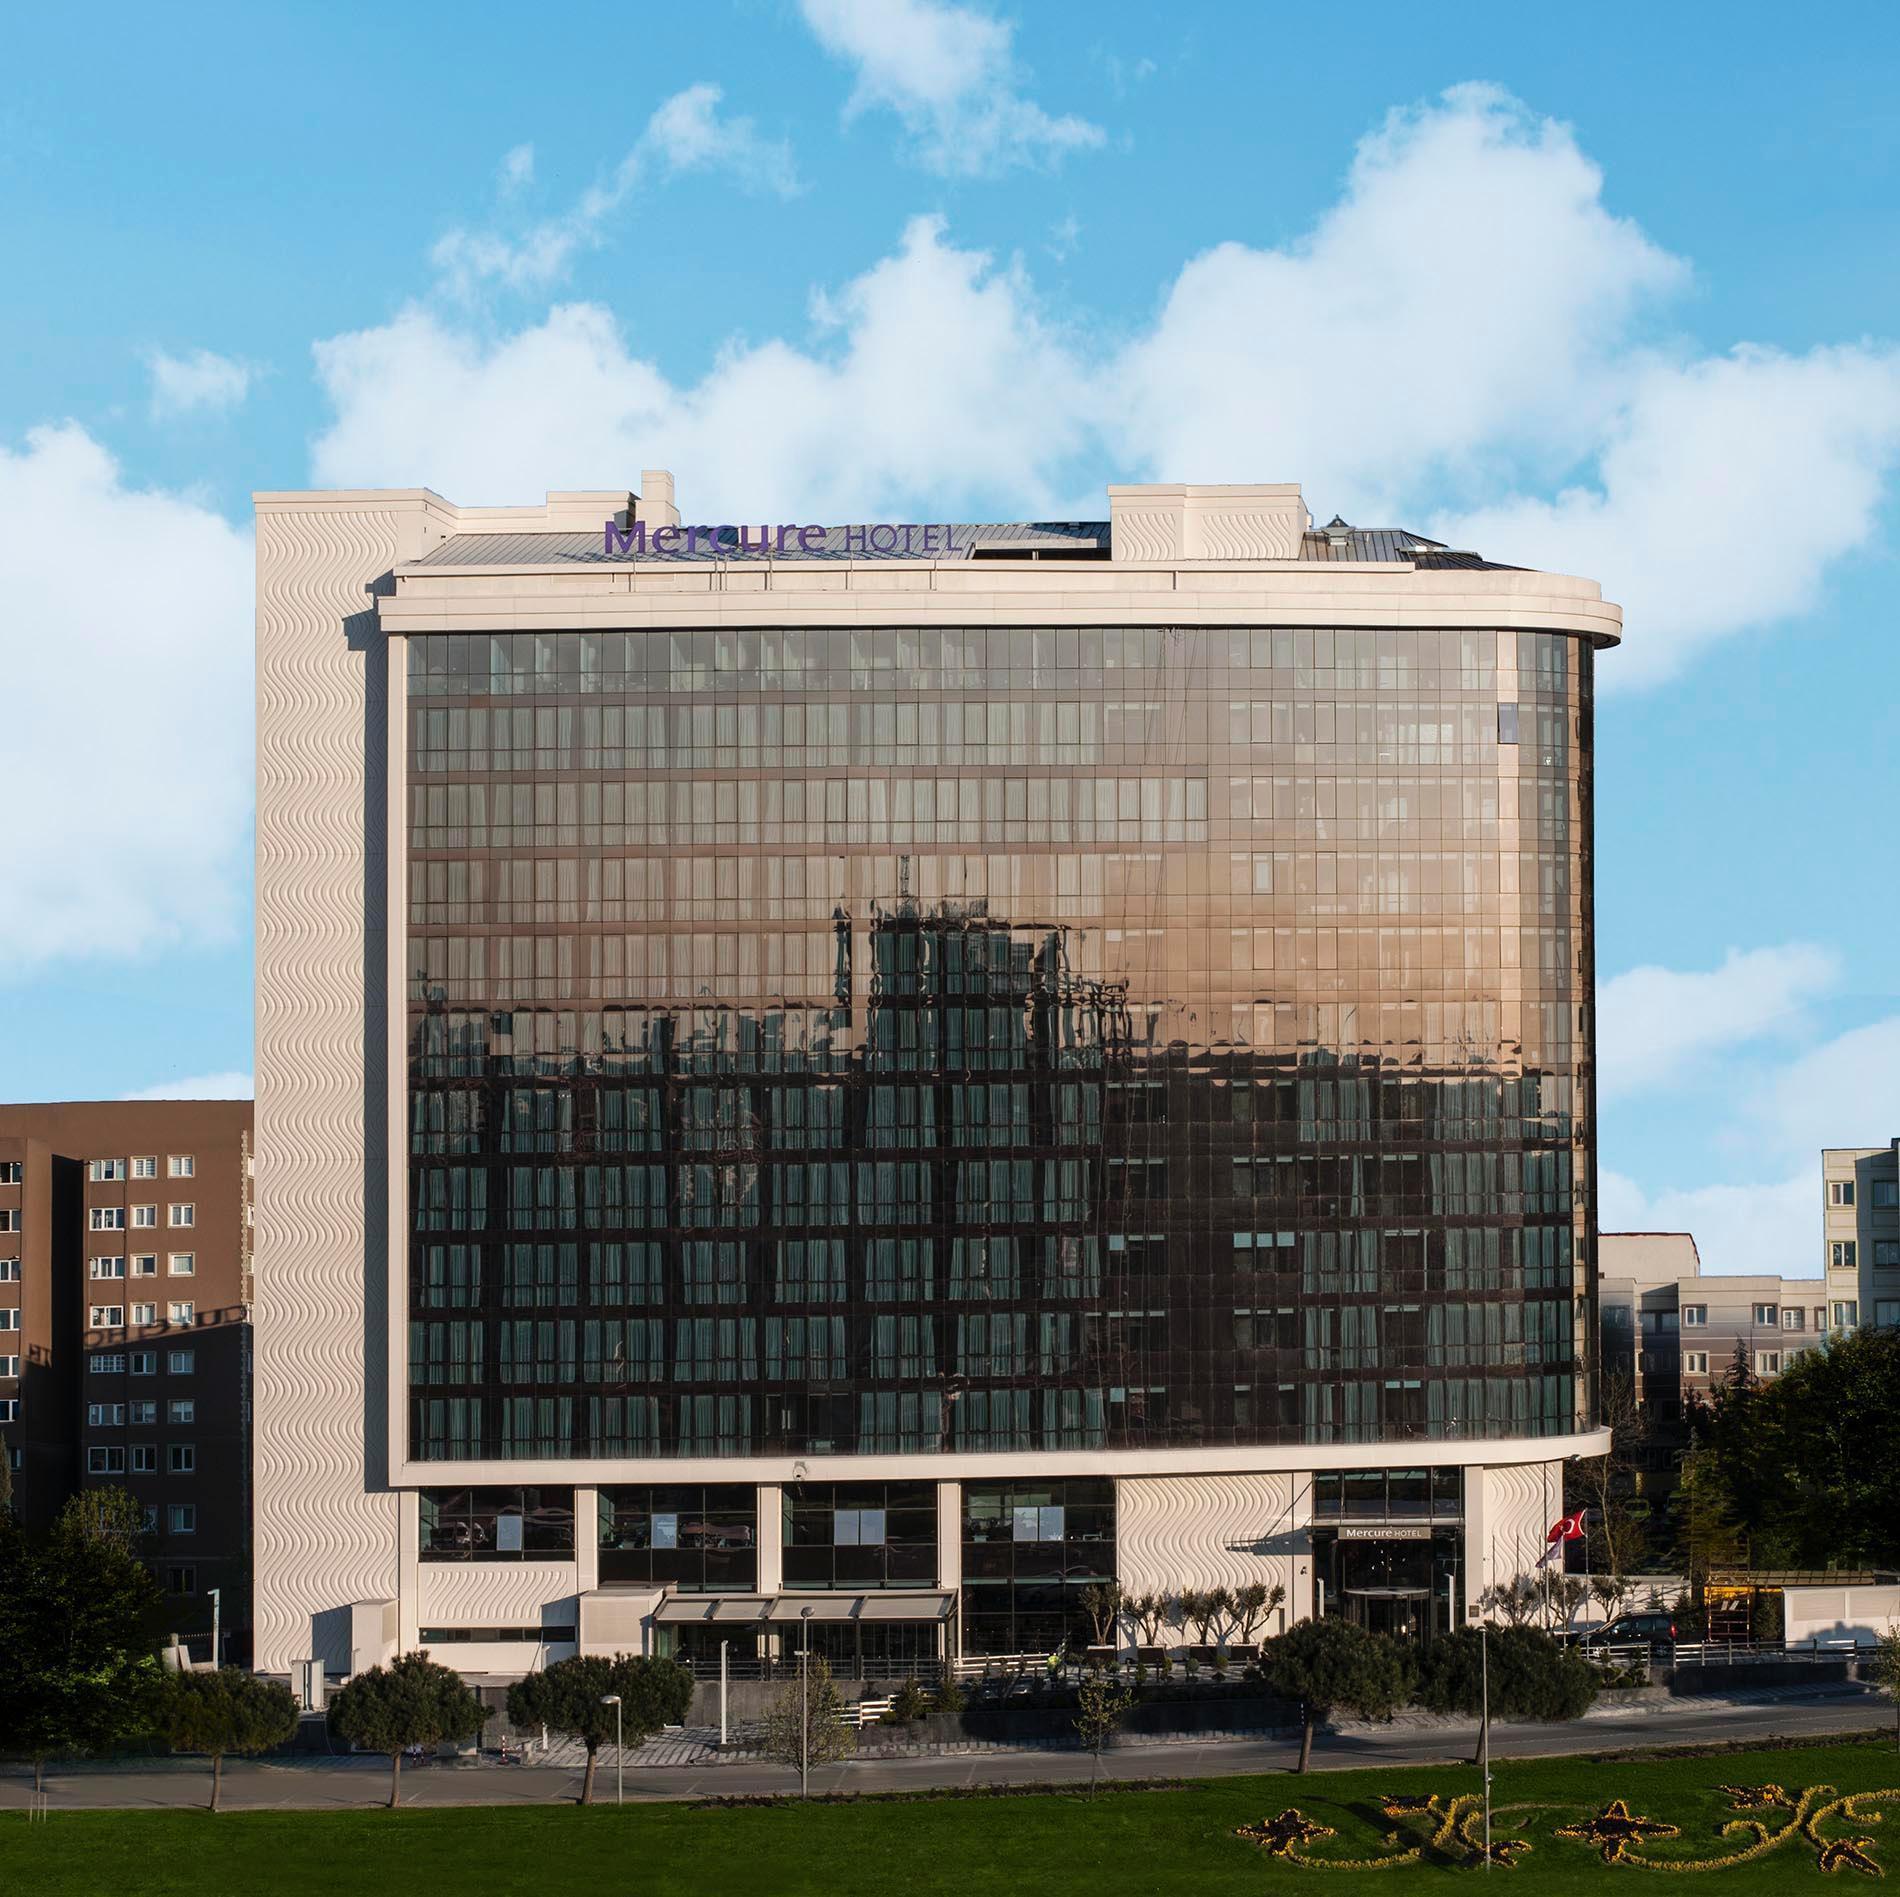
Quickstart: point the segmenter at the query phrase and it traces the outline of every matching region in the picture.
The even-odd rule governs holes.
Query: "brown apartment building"
[[[15,1506],[29,1525],[46,1522],[76,1488],[127,1487],[146,1509],[149,1565],[175,1606],[173,1624],[183,1633],[210,1628],[210,1590],[219,1589],[227,1655],[242,1654],[249,1624],[250,1520],[252,1108],[249,1101],[64,1102],[0,1106],[0,1433],[11,1466]]]

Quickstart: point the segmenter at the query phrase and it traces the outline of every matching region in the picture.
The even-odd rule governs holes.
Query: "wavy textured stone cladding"
[[[1238,1473],[1151,1477],[1119,1477],[1117,1484],[1117,1570],[1127,1593],[1176,1592],[1182,1587],[1244,1586],[1256,1582],[1286,1586],[1290,1600],[1295,1588],[1297,1559],[1307,1554],[1310,1495],[1305,1479],[1289,1473]]]
[[[397,1594],[397,1501],[385,1482],[385,1108],[382,1088],[385,846],[380,808],[366,808],[367,789],[384,781],[384,648],[365,589],[404,553],[401,508],[326,504],[258,512],[257,695],[258,699],[255,1496],[256,1666],[277,1673],[312,1655],[337,1672],[349,1666],[348,1603]]]

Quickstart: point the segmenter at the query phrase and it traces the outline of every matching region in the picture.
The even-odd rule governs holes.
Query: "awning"
[[[862,1598],[859,1620],[882,1622],[939,1621],[949,1618],[954,1609],[956,1597],[951,1592],[934,1592],[923,1593],[866,1595]]]
[[[860,1622],[943,1622],[955,1611],[956,1593],[938,1590],[911,1590],[862,1594],[835,1592],[786,1593],[771,1597],[760,1595],[668,1595],[652,1613],[655,1624],[675,1626],[705,1624],[795,1626],[805,1620],[824,1623]]]
[[[767,1597],[757,1595],[741,1596],[671,1595],[656,1608],[653,1618],[656,1624],[673,1625],[712,1623],[729,1624],[736,1623],[755,1624],[763,1618],[768,1604]]]
[[[772,1603],[766,1617],[774,1625],[796,1624],[808,1618],[814,1622],[841,1622],[853,1619],[862,1597],[849,1595],[823,1594],[799,1595],[780,1595]]]

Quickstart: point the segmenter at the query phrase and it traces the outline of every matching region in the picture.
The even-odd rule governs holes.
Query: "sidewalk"
[[[1746,1695],[1657,1696],[1601,1708],[1567,1726],[1493,1724],[1493,1758],[1610,1754],[1663,1744],[1712,1746],[1829,1737],[1891,1726],[1891,1703],[1865,1689],[1836,1686],[1830,1690],[1772,1689]],[[1080,1785],[1095,1773],[1095,1760],[1080,1750],[974,1745],[870,1754],[812,1772],[814,1794],[916,1794],[955,1789]],[[650,1801],[793,1795],[797,1775],[755,1753],[718,1749],[716,1727],[672,1733],[627,1754],[622,1775],[629,1800]],[[388,1762],[376,1756],[334,1757],[313,1754],[225,1766],[225,1803],[238,1809],[370,1809],[385,1802]],[[584,1754],[578,1746],[562,1745],[507,1767],[491,1757],[403,1770],[404,1804],[427,1807],[570,1802],[578,1796]],[[1297,1758],[1298,1734],[1208,1735],[1144,1736],[1117,1742],[1100,1765],[1103,1779],[1162,1780],[1290,1771]],[[210,1775],[202,1760],[164,1759],[137,1763],[63,1765],[48,1771],[49,1810],[175,1808],[204,1804]],[[1476,1722],[1409,1713],[1384,1724],[1342,1723],[1315,1736],[1316,1767],[1466,1764],[1476,1740]],[[0,1811],[31,1803],[32,1772],[17,1766],[0,1778]],[[610,1746],[598,1758],[596,1798],[613,1799],[616,1763]]]

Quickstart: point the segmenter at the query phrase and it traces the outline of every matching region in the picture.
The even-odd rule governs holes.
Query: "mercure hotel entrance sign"
[[[914,1671],[955,1655],[1047,1652],[1087,1629],[1082,1593],[1112,1577],[1133,1593],[1277,1583],[1292,1616],[1339,1611],[1427,1636],[1540,1555],[1567,1456],[1596,1453],[1592,806],[1594,665],[1621,630],[1594,583],[1505,566],[1396,528],[1314,527],[1296,485],[1113,487],[1097,521],[686,528],[662,473],[629,492],[552,494],[541,507],[461,508],[426,490],[259,495],[257,1592],[260,1664],[348,1671],[427,1638],[469,1671],[510,1674],[572,1649],[784,1652],[802,1629],[844,1666]]]

